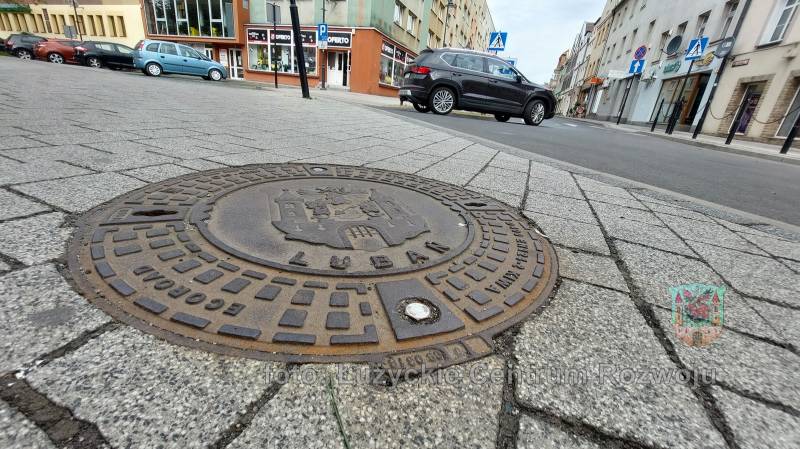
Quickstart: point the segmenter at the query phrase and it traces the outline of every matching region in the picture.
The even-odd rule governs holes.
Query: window
[[[635,42],[637,37],[638,32],[638,28],[633,30],[627,51],[629,53],[631,52],[633,45],[639,45]]]
[[[146,27],[149,33],[163,35],[200,36],[205,37],[235,37],[233,9],[233,0],[145,0]],[[120,32],[124,33],[124,23],[119,23]]]
[[[479,72],[484,72],[484,58],[480,56],[474,55],[458,54],[455,60],[455,66],[458,68]]]
[[[413,35],[415,34],[415,26],[417,18],[413,14],[409,12],[407,18],[406,31]]]
[[[117,29],[118,29],[120,34],[118,35],[121,37],[126,37],[126,30],[123,16],[117,16],[118,25]]]
[[[116,51],[115,50],[113,45],[109,43],[97,43],[96,42],[95,47],[105,51],[112,52]],[[158,52],[158,44],[152,44],[148,45],[147,50],[150,51]]]
[[[629,17],[632,18],[633,18],[634,14],[636,10],[636,7],[638,0],[634,0],[632,4],[631,12]]]
[[[178,55],[177,50],[175,44],[167,43],[162,43],[160,44],[159,53],[161,53],[171,55]]]
[[[688,23],[689,22],[684,22],[678,26],[677,33],[674,35],[679,36],[683,36],[685,33]],[[686,40],[686,36],[684,36],[684,40]]]
[[[704,36],[705,30],[710,16],[711,10],[702,14],[698,17],[697,28],[694,36],[699,38]]]
[[[725,9],[723,15],[723,23],[719,36],[720,40],[721,39],[726,37],[734,18],[739,3],[738,0],[731,0],[726,3]]]
[[[783,38],[800,0],[780,0],[778,6],[771,19],[767,28],[766,40],[762,44],[774,43],[782,40]]]
[[[624,51],[625,53],[626,47],[627,36],[623,36],[622,41],[620,47],[620,51],[618,55],[617,56],[618,60],[622,55]]]
[[[108,16],[108,19],[107,17],[109,28],[110,36],[114,37],[118,35],[117,32],[115,21],[113,16]]]
[[[405,9],[401,4],[396,2],[395,4],[394,11],[394,22],[398,25],[402,25],[402,21],[403,11]]]
[[[248,29],[246,33],[248,41],[249,69],[253,71],[264,71],[294,74],[299,72],[298,63],[293,43],[293,30],[285,29],[272,30]],[[317,71],[316,31],[301,31],[306,70],[309,75],[314,75]]]
[[[158,52],[159,43],[152,43],[147,45],[146,50],[150,52]],[[97,44],[98,46],[101,44]]]
[[[178,48],[180,55],[181,56],[187,58],[193,58],[197,59],[201,55],[191,48],[179,44]]]
[[[787,137],[791,129],[794,125],[800,112],[800,89],[795,92],[794,98],[787,110],[786,115],[782,122],[776,135],[778,137]]]
[[[397,87],[401,85],[406,65],[413,61],[413,57],[403,50],[383,40],[381,48],[381,52],[379,72],[379,83]]]
[[[666,52],[666,48],[667,42],[669,38],[669,31],[666,31],[662,33],[661,38],[659,44],[660,55],[659,59]]]
[[[517,74],[516,72],[510,65],[498,60],[487,58],[488,66],[488,73],[494,76],[503,78],[511,80],[516,80]]]
[[[133,49],[130,48],[126,46],[118,44],[115,44],[115,47],[119,53],[127,55],[131,55],[133,53]]]

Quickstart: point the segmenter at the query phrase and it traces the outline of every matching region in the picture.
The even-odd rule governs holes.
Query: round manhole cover
[[[301,362],[374,361],[395,372],[441,367],[490,354],[493,336],[532,313],[547,298],[556,280],[557,265],[552,247],[514,210],[488,197],[437,181],[384,170],[345,166],[284,164],[223,169],[184,176],[145,187],[92,210],[83,217],[69,251],[69,267],[82,292],[116,318],[177,343],[256,358]]]

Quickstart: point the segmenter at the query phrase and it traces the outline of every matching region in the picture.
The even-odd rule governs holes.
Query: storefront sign
[[[748,59],[744,59],[742,60],[737,60],[732,63],[732,66],[735,67],[744,66],[749,64],[750,60]]]
[[[317,36],[315,31],[300,31],[303,46],[316,46],[317,42]]]
[[[269,34],[270,30],[264,29],[247,29],[247,38],[248,42],[264,42],[264,43],[268,42]]]
[[[677,72],[680,68],[682,64],[682,60],[676,60],[666,65],[665,64],[663,71],[663,73],[670,73]]]
[[[398,48],[396,48],[394,54],[394,58],[399,61],[406,62],[406,52]]]
[[[381,50],[381,54],[390,58],[393,58],[394,56],[395,47],[387,42],[383,41],[382,44]]]
[[[291,36],[291,30],[270,30],[270,42],[274,44],[284,44],[289,45],[292,43]]]
[[[328,35],[327,43],[329,47],[338,48],[351,48],[352,35],[351,33],[343,32],[330,32],[329,30]]]
[[[714,53],[708,53],[699,60],[698,59],[695,63],[696,66],[706,66],[710,65],[713,61],[715,56],[714,57]]]
[[[219,61],[223,66],[228,67],[228,53],[227,49],[220,49],[219,52]]]

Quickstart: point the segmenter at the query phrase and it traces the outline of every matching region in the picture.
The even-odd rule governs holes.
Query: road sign
[[[508,32],[492,32],[490,35],[490,41],[489,45],[488,50],[493,51],[504,51],[506,46]]]
[[[727,57],[730,53],[735,43],[735,37],[727,37],[720,43],[718,45],[714,53],[715,57],[723,58]]]
[[[281,24],[281,10],[279,5],[272,3],[267,2],[266,6],[267,17],[266,22],[270,24]]]
[[[708,44],[709,38],[707,37],[702,37],[700,38],[692,39],[689,44],[685,54],[684,60],[691,61],[696,60],[701,58]]]
[[[641,59],[633,59],[630,64],[628,74],[641,74],[645,66],[646,61]]]
[[[624,71],[620,70],[609,70],[609,72],[607,76],[608,79],[622,79],[626,78],[628,74]]]
[[[634,58],[635,60],[639,60],[643,59],[646,54],[647,50],[647,46],[643,45],[638,48],[637,49],[634,54]]]
[[[317,39],[318,48],[323,50],[327,48],[328,38],[328,25],[324,23],[320,23],[322,24],[318,24],[317,33],[318,34]]]

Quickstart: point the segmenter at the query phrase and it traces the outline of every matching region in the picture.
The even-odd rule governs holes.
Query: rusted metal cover
[[[557,263],[552,248],[517,211],[488,197],[448,184],[411,175],[369,168],[326,165],[279,164],[229,168],[188,175],[145,187],[92,210],[82,218],[69,250],[69,267],[82,293],[117,319],[175,343],[254,358],[302,362],[370,361],[396,372],[436,368],[484,356],[492,351],[492,337],[535,311],[550,294],[557,276]]]

